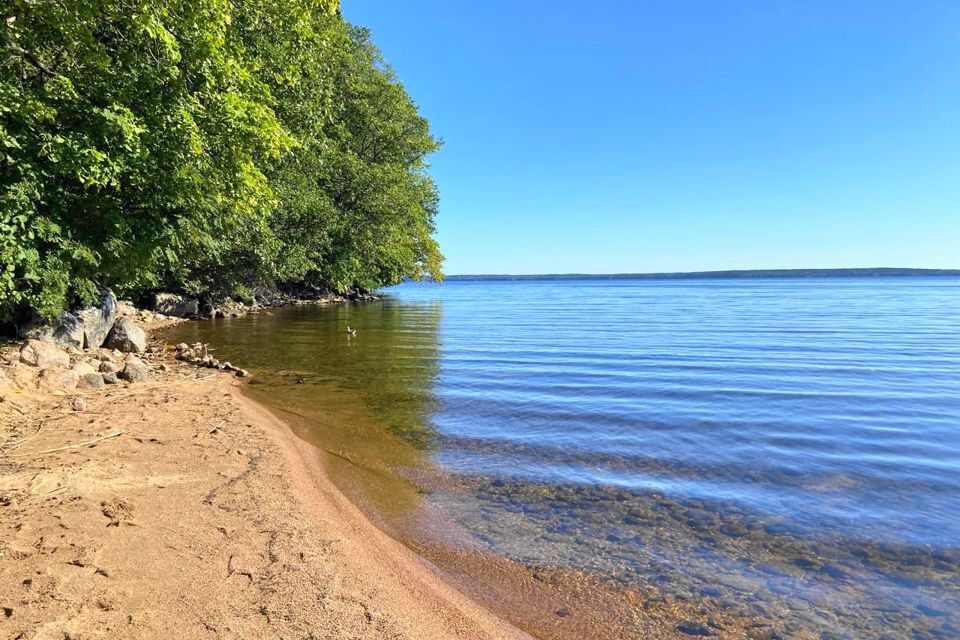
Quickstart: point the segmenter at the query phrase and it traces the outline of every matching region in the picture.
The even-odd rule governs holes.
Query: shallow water
[[[639,591],[646,602],[681,609],[684,620],[670,627],[681,637],[696,632],[748,637],[960,638],[960,280],[951,278],[476,282],[396,286],[381,303],[277,310],[270,314],[177,327],[170,339],[213,342],[221,356],[258,372],[251,394],[296,418],[300,433],[321,443],[343,470],[351,494],[424,554],[450,546],[488,553],[536,571],[587,576],[614,589]],[[595,637],[628,637],[642,626],[628,616],[606,621],[594,609]],[[496,575],[451,567],[453,572],[475,576],[474,593],[497,593]],[[532,613],[522,622],[545,637],[565,636]],[[580,613],[543,604],[578,636],[588,633],[569,620]],[[441,565],[457,554],[434,554]],[[359,329],[356,338],[346,336],[347,324]],[[731,615],[748,622],[727,627]]]

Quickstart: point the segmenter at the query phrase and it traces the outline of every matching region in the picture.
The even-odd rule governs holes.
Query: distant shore
[[[870,277],[919,277],[960,276],[960,269],[935,269],[891,268],[882,267],[878,268],[804,269],[733,270],[686,272],[633,273],[600,274],[582,273],[552,274],[466,274],[446,276],[445,281],[495,281],[579,280],[684,279],[764,278],[830,278],[853,277],[861,278]]]

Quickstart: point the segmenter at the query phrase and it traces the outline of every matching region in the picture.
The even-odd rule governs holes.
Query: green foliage
[[[429,273],[439,277],[442,257],[432,236],[438,198],[424,158],[438,146],[408,95],[363,31],[344,23],[332,0],[100,0],[3,0],[0,4],[0,315],[29,306],[48,316],[73,303],[91,299],[98,285],[109,285],[122,295],[163,288],[193,293],[238,293],[260,284],[305,284],[373,288]]]

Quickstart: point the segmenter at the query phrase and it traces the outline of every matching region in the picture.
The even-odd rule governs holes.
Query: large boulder
[[[165,315],[186,318],[192,318],[198,316],[200,310],[198,300],[168,293],[155,294],[152,307],[154,311]]]
[[[77,316],[83,322],[84,340],[84,347],[88,349],[96,349],[102,346],[113,326],[116,315],[116,299],[110,290],[105,290],[101,298],[100,307],[93,307],[77,312]]]
[[[107,348],[116,349],[122,352],[131,353],[143,353],[146,349],[146,335],[130,318],[122,317],[115,322],[111,331],[107,338],[105,345]]]
[[[27,341],[21,349],[20,354],[20,362],[34,366],[40,369],[46,369],[52,367],[69,367],[70,363],[69,355],[53,342],[36,340],[31,339]]]
[[[51,336],[52,340],[61,345],[67,347],[72,347],[78,349],[83,349],[85,341],[84,322],[76,315],[65,310],[53,325]]]

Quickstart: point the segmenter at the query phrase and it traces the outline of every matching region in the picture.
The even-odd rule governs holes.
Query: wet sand
[[[373,526],[328,479],[322,452],[294,435],[284,422],[240,394],[237,379],[171,363],[169,371],[142,385],[48,395],[29,390],[7,389],[0,407],[0,443],[6,443],[0,465],[0,638],[471,638],[530,638],[448,585],[423,559]],[[83,397],[86,407],[80,412],[70,408],[75,397]],[[92,446],[62,449],[116,433]]]

